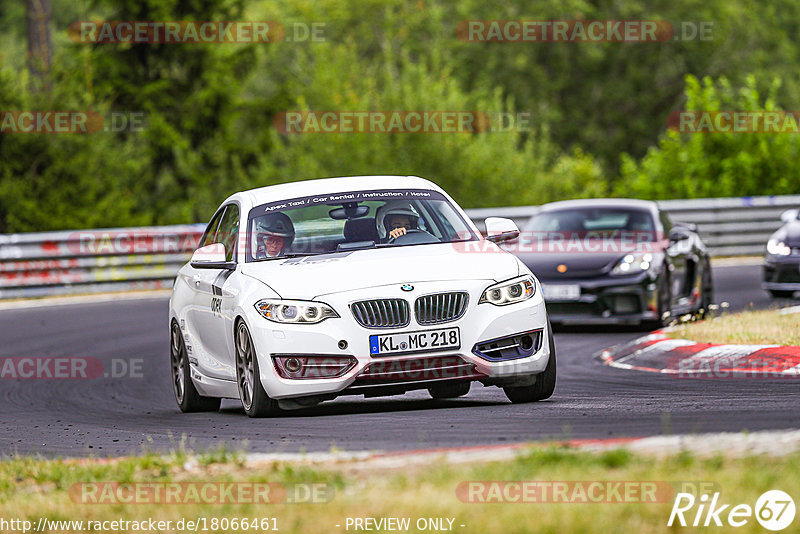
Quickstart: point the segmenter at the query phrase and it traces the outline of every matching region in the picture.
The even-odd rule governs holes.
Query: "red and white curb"
[[[609,439],[578,439],[555,442],[531,443],[514,443],[510,444],[421,449],[402,451],[343,451],[300,453],[249,453],[246,458],[246,465],[256,467],[278,462],[326,465],[343,464],[352,469],[373,468],[389,469],[410,467],[416,465],[429,465],[434,462],[452,464],[510,460],[527,453],[536,448],[558,446],[589,450],[604,450],[625,445],[639,438],[611,438]]]
[[[527,455],[536,450],[557,447],[580,452],[601,452],[618,449],[624,449],[636,454],[659,457],[688,452],[704,457],[713,457],[721,454],[727,457],[739,457],[755,455],[782,456],[800,451],[800,430],[694,434],[642,437],[630,437],[595,439],[578,439],[548,442],[531,442],[461,447],[421,449],[402,451],[344,451],[284,453],[249,453],[244,456],[244,467],[250,469],[270,468],[277,464],[291,464],[321,467],[342,467],[349,470],[400,469],[417,466],[494,462],[510,460]],[[125,457],[110,458],[78,458],[61,460],[69,465],[115,464]],[[184,471],[194,471],[202,468],[196,456],[190,455],[182,466]]]
[[[261,468],[277,463],[295,463],[328,467],[341,466],[351,470],[372,469],[395,469],[436,464],[455,464],[505,461],[529,454],[534,450],[553,446],[587,452],[599,452],[616,449],[625,449],[637,454],[652,456],[664,456],[687,452],[706,457],[721,454],[730,457],[758,455],[780,456],[800,451],[800,430],[741,433],[718,433],[603,439],[579,439],[555,442],[525,443],[388,452],[376,451],[339,451],[312,453],[251,453],[246,456],[245,465],[249,468]]]
[[[622,369],[652,372],[682,378],[800,378],[800,346],[762,345],[742,345],[702,343],[680,339],[671,339],[662,331],[657,331],[625,344],[612,347],[599,353],[598,358],[606,365]]]

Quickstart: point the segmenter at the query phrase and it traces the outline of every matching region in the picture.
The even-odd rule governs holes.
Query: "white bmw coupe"
[[[486,240],[459,206],[439,186],[419,177],[370,176],[323,179],[283,184],[236,193],[223,202],[211,220],[191,261],[179,270],[170,300],[171,372],[176,400],[183,412],[218,410],[222,398],[239,399],[249,417],[273,415],[283,410],[310,406],[343,395],[384,396],[425,388],[436,400],[467,395],[472,382],[501,387],[512,402],[531,402],[551,397],[556,383],[556,352],[539,282],[524,264],[494,243],[518,239],[518,227],[508,219],[488,218]]]

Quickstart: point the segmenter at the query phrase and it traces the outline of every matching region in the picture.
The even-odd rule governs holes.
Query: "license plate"
[[[460,348],[460,332],[458,328],[447,328],[445,329],[433,330],[370,336],[370,353],[374,356],[380,356],[405,353],[440,351]]]
[[[556,284],[551,284],[549,285],[543,285],[544,296],[546,300],[579,300],[581,293],[580,286],[576,285]]]

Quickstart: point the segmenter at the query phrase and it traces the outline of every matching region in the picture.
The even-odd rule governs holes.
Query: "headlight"
[[[271,321],[279,323],[318,323],[328,318],[340,316],[333,309],[325,304],[307,301],[300,301],[269,299],[263,299],[255,304],[256,310],[265,318]]]
[[[535,283],[532,276],[528,275],[496,284],[486,289],[478,303],[490,303],[496,305],[505,305],[523,301],[532,297],[535,293]]]
[[[767,252],[772,255],[781,256],[786,256],[791,254],[791,249],[782,241],[775,239],[769,239],[767,246]]]
[[[649,253],[645,253],[643,254],[629,254],[623,257],[616,265],[611,272],[612,275],[622,275],[635,274],[649,270],[652,265],[653,259],[653,255]]]

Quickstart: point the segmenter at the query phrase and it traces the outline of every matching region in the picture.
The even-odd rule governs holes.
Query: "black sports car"
[[[792,209],[783,213],[781,219],[785,224],[773,234],[768,241],[763,268],[763,282],[762,287],[768,291],[773,297],[791,298],[796,291],[800,290],[800,210]]]
[[[690,313],[704,313],[712,302],[712,278],[709,253],[697,233],[695,225],[671,222],[667,214],[659,209],[655,202],[626,199],[589,199],[558,202],[543,205],[526,226],[514,251],[541,281],[551,322],[595,324],[645,324],[649,326],[662,325],[672,317]]]

